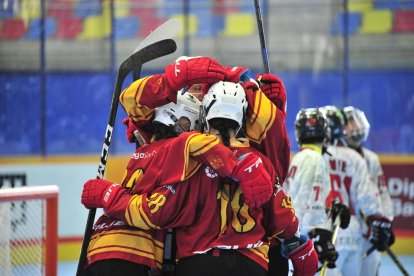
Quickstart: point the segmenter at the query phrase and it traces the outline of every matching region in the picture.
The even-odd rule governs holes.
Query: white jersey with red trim
[[[366,162],[359,153],[352,149],[341,145],[331,146],[328,147],[328,153],[323,156],[330,170],[331,186],[331,197],[346,205],[349,209],[351,213],[351,221],[349,226],[346,230],[340,229],[339,232],[336,247],[339,250],[359,250],[362,236],[366,229],[365,224],[361,219],[359,212],[363,212],[365,216],[382,213],[378,196],[379,192],[377,187],[371,179]]]
[[[378,155],[374,152],[366,148],[362,147],[361,150],[362,155],[366,161],[370,175],[371,175],[372,179],[377,186],[379,190],[379,195],[378,195],[383,213],[381,214],[383,215],[392,221],[394,216],[392,201],[388,190],[383,171]],[[376,275],[380,265],[381,259],[381,252],[376,250],[368,256],[362,260],[362,263],[360,275]],[[366,252],[372,245],[367,239],[363,239],[362,246],[362,253]]]
[[[377,185],[379,192],[379,197],[383,213],[382,214],[390,220],[392,221],[394,217],[393,207],[392,202],[385,179],[384,174],[379,158],[377,154],[371,150],[363,147],[362,152],[363,156],[367,163],[368,169],[373,181]]]
[[[316,227],[330,229],[331,225],[328,222],[328,217],[326,211],[326,199],[331,189],[328,168],[322,157],[321,149],[315,146],[310,145],[309,147],[305,146],[297,153],[293,156],[289,169],[289,173],[284,185],[285,192],[291,196],[293,205],[295,209],[297,217],[299,218],[301,232],[305,234]]]

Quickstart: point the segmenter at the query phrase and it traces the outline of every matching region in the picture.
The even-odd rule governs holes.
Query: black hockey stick
[[[386,249],[386,251],[390,257],[396,265],[400,270],[404,276],[409,276],[408,272],[406,270],[398,259],[397,257],[391,249],[387,246]]]
[[[364,259],[369,256],[372,252],[376,250],[376,249],[375,245],[373,245],[362,255],[362,259]]]
[[[400,270],[404,276],[409,276],[408,272],[406,270],[400,262],[394,252],[387,246],[386,246],[385,250],[396,265]],[[372,252],[376,250],[376,249],[375,245],[373,245],[363,254],[362,259],[364,259],[369,256]]]
[[[270,73],[270,70],[268,56],[265,38],[263,23],[259,0],[254,0],[255,4],[256,17],[260,41],[261,50],[265,73]]]
[[[341,211],[339,211],[335,218],[333,225],[333,232],[331,240],[331,242],[334,246],[335,245],[337,238],[339,230],[340,224],[340,217]],[[321,276],[325,276],[328,268],[328,261],[325,260],[321,268],[320,269],[321,270],[320,274]],[[317,270],[318,272],[319,270],[319,269]]]
[[[120,65],[117,76],[111,106],[109,118],[105,134],[105,137],[98,168],[97,178],[103,178],[107,161],[111,139],[119,102],[119,98],[122,91],[123,82],[128,74],[133,71],[139,75],[143,64],[169,54],[174,53],[177,47],[175,41],[171,39],[165,39],[149,45],[133,54],[129,57]],[[86,227],[76,274],[78,276],[82,276],[85,267],[87,254],[87,250],[93,229],[92,229],[96,213],[96,209],[90,209],[89,212]]]

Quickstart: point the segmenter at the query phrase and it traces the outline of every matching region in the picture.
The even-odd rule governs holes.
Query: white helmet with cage
[[[244,114],[245,114],[248,105],[245,92],[241,84],[223,81],[219,81],[210,87],[207,93],[204,97],[202,102],[202,106],[203,114],[206,125],[207,130],[209,130],[209,126],[208,121],[215,118],[221,118],[233,120],[239,125],[239,129],[242,127]]]
[[[343,112],[345,113],[347,121],[347,133],[345,137],[348,144],[352,147],[361,147],[362,143],[366,141],[369,133],[370,125],[363,111],[355,107],[351,106],[343,107]]]
[[[198,122],[200,110],[201,102],[195,97],[191,94],[186,91],[183,95],[180,90],[177,94],[177,103],[169,103],[163,106],[159,107],[155,109],[155,115],[153,121],[161,123],[168,126],[173,126],[175,131],[179,134],[185,131],[190,131],[195,130],[198,126]]]

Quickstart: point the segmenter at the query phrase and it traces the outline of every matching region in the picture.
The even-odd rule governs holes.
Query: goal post
[[[58,220],[58,196],[59,190],[57,185],[50,185],[48,186],[36,186],[0,189],[0,219],[1,247],[5,249],[0,252],[0,275],[41,275],[52,276],[57,275],[57,270]]]

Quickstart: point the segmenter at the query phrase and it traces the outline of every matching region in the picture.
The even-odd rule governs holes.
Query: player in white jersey
[[[354,150],[346,146],[345,137],[346,118],[342,111],[334,106],[326,106],[320,109],[326,115],[330,132],[330,144],[327,150],[329,154],[325,154],[324,158],[327,163],[330,170],[331,186],[332,189],[331,194],[333,198],[348,206],[351,216],[349,227],[345,230],[339,229],[336,248],[340,256],[336,262],[337,267],[334,271],[329,269],[327,275],[349,275],[356,276],[360,275],[361,257],[362,227],[365,223],[361,217],[360,212],[364,213],[369,224],[369,240],[376,245],[381,243],[380,239],[386,231],[384,227],[381,215],[382,212],[377,195],[378,189],[370,178],[365,160]]]
[[[293,205],[295,206],[296,214],[299,219],[301,232],[306,233],[314,240],[314,244],[321,266],[326,260],[328,268],[335,268],[335,262],[338,257],[335,247],[332,243],[332,222],[328,216],[327,198],[331,190],[331,188],[328,168],[322,157],[324,150],[324,145],[325,140],[328,136],[326,118],[317,108],[307,108],[299,111],[296,117],[295,124],[295,132],[296,140],[300,148],[299,152],[294,155],[290,164],[288,176],[284,184],[284,188],[291,197]],[[348,214],[348,218],[343,217],[343,223],[342,227],[346,228],[349,221],[349,212],[343,204],[341,213],[342,217]],[[338,211],[341,206],[335,204],[334,210]]]
[[[380,201],[383,214],[389,221],[393,221],[393,208],[391,198],[387,188],[382,167],[380,163],[378,155],[372,151],[364,147],[363,144],[366,140],[368,136],[370,127],[369,123],[363,111],[352,106],[348,106],[343,109],[347,120],[347,133],[345,137],[347,143],[349,147],[357,151],[366,161],[370,175],[372,179],[378,188],[379,192],[378,196]],[[378,275],[381,257],[381,252],[376,250],[362,260],[361,275]],[[363,239],[362,246],[362,252],[363,254],[369,250],[373,245],[367,239]],[[391,235],[387,239],[389,247],[394,241],[394,236],[391,227],[389,234]]]

